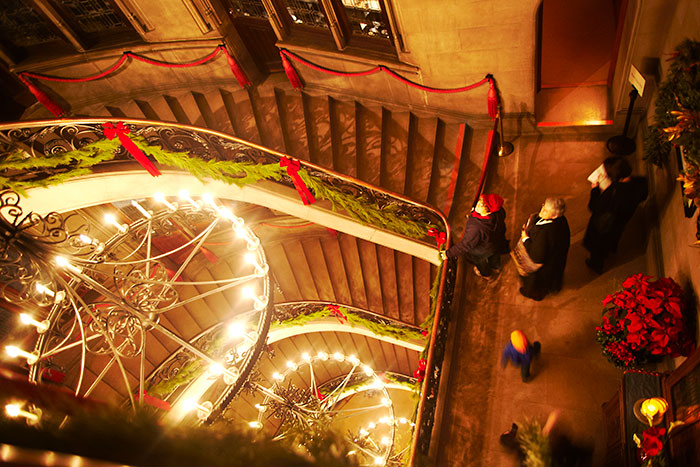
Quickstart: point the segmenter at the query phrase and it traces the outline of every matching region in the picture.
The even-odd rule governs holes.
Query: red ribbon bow
[[[433,236],[435,237],[438,248],[439,249],[441,249],[442,245],[446,242],[446,234],[447,233],[438,231],[436,228],[430,228],[427,233],[428,236]]]
[[[146,156],[127,135],[131,129],[122,122],[117,122],[116,126],[110,122],[109,122],[102,125],[104,135],[108,140],[112,140],[117,137],[122,145],[136,161],[154,177],[162,174],[159,171]]]
[[[427,362],[425,359],[421,358],[418,363],[418,367],[414,372],[413,376],[416,378],[419,383],[422,382],[425,376],[427,366]]]
[[[347,318],[340,310],[338,305],[334,305],[330,304],[327,307],[332,315],[336,317],[341,323],[341,324],[345,324],[348,322]]]
[[[299,175],[298,173],[301,167],[300,161],[287,157],[280,158],[279,166],[287,169],[287,173],[293,181],[294,185],[302,200],[304,205],[308,205],[315,202],[315,198]]]
[[[317,398],[319,401],[323,401],[327,396],[320,392],[318,388],[315,388],[315,394]]]

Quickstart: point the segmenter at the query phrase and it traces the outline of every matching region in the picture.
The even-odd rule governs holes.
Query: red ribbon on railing
[[[341,323],[342,324],[347,324],[348,321],[346,316],[341,312],[338,305],[329,304],[327,307],[332,315],[336,317]]]
[[[60,117],[64,116],[65,112],[53,99],[36,86],[26,77],[20,72],[19,78],[40,103],[56,117]]]
[[[493,79],[489,78],[489,89],[487,98],[488,108],[488,114],[491,119],[496,119],[498,111],[498,94],[496,89],[495,84]]]
[[[365,76],[380,72],[386,73],[405,84],[423,91],[438,93],[455,93],[467,91],[480,86],[488,82],[493,87],[495,84],[490,74],[478,82],[465,86],[457,88],[438,88],[424,85],[408,79],[402,76],[388,67],[383,65],[377,65],[370,69],[359,71],[344,71],[334,70],[311,62],[285,49],[281,49],[280,52],[282,59],[284,69],[295,90],[304,87],[297,73],[287,57],[310,68],[317,71],[336,76]],[[491,100],[488,105],[491,106]]]
[[[431,228],[427,231],[427,235],[435,237],[436,242],[439,250],[442,246],[446,241],[446,234],[445,232],[437,231],[439,230],[435,228]]]
[[[169,411],[171,410],[171,405],[168,401],[162,400],[150,395],[149,396],[145,390],[143,394],[143,402],[154,407],[158,408],[162,410]],[[139,400],[139,395],[137,392],[136,396],[136,400]]]
[[[60,117],[65,113],[61,107],[56,103],[45,93],[34,85],[28,78],[57,82],[72,83],[94,81],[105,77],[115,72],[126,62],[128,58],[152,65],[169,68],[182,68],[198,66],[208,62],[213,59],[221,52],[225,54],[229,66],[236,79],[241,87],[249,87],[251,83],[244,71],[223,45],[218,45],[213,51],[206,56],[190,62],[180,63],[165,62],[156,60],[128,51],[123,52],[115,64],[106,70],[90,76],[75,78],[68,78],[52,76],[28,72],[20,72],[18,75],[20,79],[41,104],[55,116]]]
[[[129,137],[128,134],[131,130],[123,122],[119,122],[115,125],[109,122],[102,125],[104,135],[107,139],[112,140],[117,137],[122,145],[136,160],[141,166],[149,172],[149,174],[155,177],[161,175],[159,171],[146,156]]]
[[[412,377],[416,378],[419,383],[422,382],[425,376],[427,366],[427,362],[425,359],[421,358],[418,363],[418,367],[414,372]]]
[[[323,401],[327,396],[320,392],[321,391],[317,388],[315,388],[315,394],[317,398],[319,401]]]
[[[313,195],[299,175],[298,173],[301,167],[300,161],[287,157],[282,157],[279,163],[280,167],[287,169],[287,173],[292,180],[305,206],[313,203],[316,201]]]
[[[299,90],[303,88],[303,84],[298,74],[291,63],[287,58],[284,51],[280,51],[281,61],[282,59],[283,68],[294,90]]]

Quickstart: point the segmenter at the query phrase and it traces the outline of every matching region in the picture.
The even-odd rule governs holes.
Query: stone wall
[[[696,225],[695,221],[697,214],[691,219],[684,217],[681,195],[680,183],[675,180],[679,170],[675,154],[672,154],[667,165],[662,168],[648,165],[653,195],[652,199],[656,220],[652,227],[652,239],[648,247],[648,256],[651,262],[657,262],[656,275],[672,277],[687,290],[694,290],[694,300],[697,306],[700,292],[700,248],[692,246],[695,241]],[[672,27],[667,28],[665,39],[655,46],[661,60],[662,80],[668,67],[666,59],[678,43],[687,38],[700,39],[700,11],[695,0],[679,0],[673,3],[665,2],[665,8],[652,10],[662,15],[669,16]],[[653,105],[647,114],[647,123],[653,121]],[[642,144],[641,136],[638,140],[639,152]],[[650,273],[654,273],[654,265],[650,264]]]

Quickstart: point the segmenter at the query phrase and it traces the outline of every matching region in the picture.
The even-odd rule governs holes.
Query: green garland
[[[116,151],[121,143],[116,139],[112,140],[102,139],[89,144],[79,149],[43,157],[30,157],[26,152],[19,150],[9,155],[0,162],[0,184],[24,195],[28,188],[45,187],[62,183],[72,178],[88,175],[91,167],[114,158]],[[196,157],[191,157],[188,153],[170,151],[157,146],[149,146],[144,137],[132,137],[133,142],[145,153],[153,157],[159,164],[187,171],[200,180],[212,179],[239,186],[255,183],[264,180],[280,181],[287,171],[277,164],[259,164],[221,160],[206,160]],[[333,210],[344,210],[354,219],[366,225],[374,225],[411,238],[420,239],[424,238],[428,229],[437,226],[409,219],[399,214],[395,206],[381,207],[364,199],[340,191],[327,185],[320,179],[311,175],[303,167],[298,173],[302,180],[314,193],[316,198],[329,201]],[[31,172],[31,177],[21,177],[28,172]],[[42,169],[48,172],[41,174]],[[48,169],[54,169],[52,174]]]
[[[402,341],[421,340],[425,339],[421,332],[407,327],[399,327],[389,324],[379,323],[363,317],[359,314],[350,310],[340,305],[338,308],[346,318],[348,323],[352,327],[362,326],[377,335],[395,338]],[[300,326],[319,319],[327,318],[332,315],[330,310],[327,306],[322,309],[308,314],[303,314],[284,320],[275,322],[271,324],[271,329]]]
[[[429,296],[430,298],[430,313],[419,327],[427,332],[426,343],[424,350],[420,353],[420,358],[427,359],[428,351],[430,347],[432,335],[432,330],[435,314],[436,313],[437,299],[442,271],[445,261],[442,261],[438,267],[437,272],[432,284]]]
[[[182,385],[189,383],[203,374],[206,370],[204,363],[200,359],[196,358],[182,366],[175,375],[170,378],[160,380],[159,382],[146,387],[146,393],[157,398],[164,399],[168,397],[178,389]],[[216,338],[206,349],[201,349],[206,353],[212,352],[215,355],[221,352],[227,336],[223,335]]]
[[[145,467],[178,466],[244,467],[289,466],[309,466],[348,467],[357,465],[352,456],[347,456],[348,444],[338,435],[330,434],[305,441],[306,453],[288,440],[274,441],[242,426],[188,426],[183,424],[176,426],[165,426],[147,410],[132,414],[110,408],[103,410],[78,411],[67,417],[61,413],[44,412],[40,425],[28,426],[22,419],[0,418],[0,437],[3,443],[25,448],[47,450],[78,455],[117,463]]]
[[[688,163],[700,168],[700,42],[688,39],[677,46],[672,57],[667,76],[659,88],[655,103],[654,123],[650,127],[644,143],[644,159],[659,166],[666,162],[670,153],[672,146],[682,146],[685,151],[685,157]]]
[[[26,188],[45,187],[62,183],[72,178],[91,174],[90,168],[100,163],[114,158],[114,153],[121,143],[117,140],[101,139],[76,150],[48,155],[41,157],[32,157],[22,150],[18,150],[6,156],[0,163],[0,185],[4,188],[8,188],[26,196]],[[51,174],[41,174],[41,170],[60,169],[65,171]],[[32,178],[28,179],[21,178],[21,173],[31,173]]]
[[[542,428],[540,424],[532,420],[527,420],[521,424],[516,435],[516,439],[524,456],[522,465],[526,467],[550,467],[552,464],[552,454],[549,439],[546,435],[542,433]]]

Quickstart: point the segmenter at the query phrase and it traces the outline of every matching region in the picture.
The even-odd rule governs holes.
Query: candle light
[[[136,201],[135,200],[131,200],[131,205],[137,209],[144,217],[148,219],[152,218],[151,214]]]
[[[25,313],[20,313],[20,321],[24,324],[31,325],[37,328],[37,331],[40,335],[48,330],[50,324],[48,320],[44,320],[40,322],[34,319],[29,315]]]
[[[66,258],[61,256],[57,256],[55,259],[56,264],[60,267],[67,269],[75,273],[79,273],[82,271],[78,267],[70,263]]]
[[[18,404],[7,404],[5,407],[5,411],[8,416],[12,418],[21,417],[25,418],[29,424],[33,424],[39,422],[39,416],[35,413],[23,410],[22,410]]]
[[[183,189],[178,192],[178,196],[183,200],[186,201],[191,204],[194,208],[199,210],[200,206],[197,202],[192,199],[188,191]]]
[[[168,209],[172,211],[176,211],[177,207],[168,201],[165,197],[163,193],[157,192],[153,194],[153,196],[156,201],[165,205]]]
[[[17,357],[19,356],[24,357],[29,365],[32,365],[37,362],[38,358],[37,354],[27,352],[15,346],[9,345],[4,348],[9,356],[13,357]]]
[[[127,231],[127,227],[117,222],[116,218],[111,214],[107,214],[103,217],[105,222],[114,226],[118,229],[120,233],[124,233]]]

